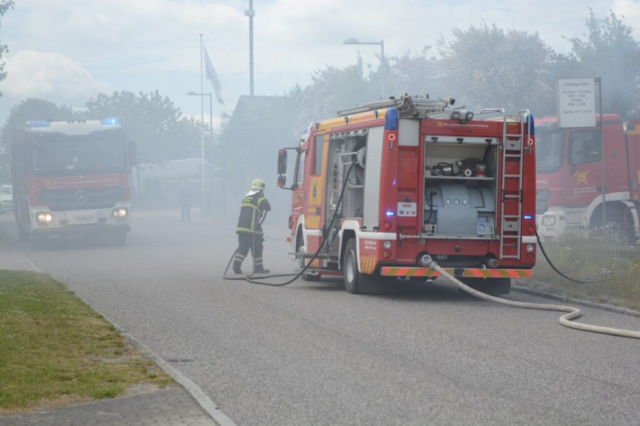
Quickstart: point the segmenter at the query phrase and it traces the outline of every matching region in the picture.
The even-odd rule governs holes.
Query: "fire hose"
[[[449,273],[429,257],[427,267],[438,272],[465,292],[480,299],[508,306],[526,309],[567,312],[559,318],[559,323],[566,327],[578,330],[610,335],[624,337],[640,339],[640,332],[637,331],[592,325],[573,321],[582,315],[580,309],[569,306],[521,302],[513,301],[489,295],[476,290],[468,286]],[[328,239],[324,237],[319,247],[307,264],[298,272],[294,274],[281,274],[254,276],[254,269],[248,276],[236,277],[228,277],[227,272],[238,250],[233,253],[227,265],[222,279],[236,281],[246,281],[254,284],[278,287],[291,284],[304,274],[323,249]],[[339,198],[328,228],[330,230],[337,217],[347,185],[343,185]],[[541,244],[540,245],[541,250],[549,263],[555,271],[565,278],[578,283],[597,282],[572,279],[561,272],[551,262]],[[261,280],[283,277],[292,277],[283,283],[274,283],[262,282]],[[257,219],[257,223],[261,225],[266,218],[266,214]],[[255,253],[256,232],[253,236],[252,253]],[[357,161],[354,161],[345,176],[349,176]],[[540,244],[540,240],[536,230],[536,236]]]
[[[231,277],[227,276],[228,271],[237,251],[233,253],[226,267],[222,279],[234,281],[246,281],[254,284],[272,286],[277,287],[289,285],[302,276],[320,254],[324,247],[328,238],[323,238],[319,247],[307,264],[298,272],[293,274],[281,274],[254,276],[255,270],[255,265],[250,274],[246,276],[236,277]],[[347,187],[346,182],[343,182],[342,189],[336,205],[336,209],[332,217],[327,229],[331,230],[334,223],[337,218],[339,209],[341,205],[345,191]],[[284,277],[293,277],[282,283],[274,283],[262,282],[261,280],[276,278],[281,278]],[[255,253],[256,235],[255,229],[259,226],[255,225],[254,230],[252,244],[252,254]],[[345,180],[350,174],[358,160],[352,162],[348,171],[345,175]],[[256,221],[260,226],[266,218],[266,214],[260,218],[257,218]]]
[[[528,309],[567,312],[559,318],[560,324],[566,327],[584,331],[611,335],[616,336],[640,339],[640,332],[631,330],[621,329],[591,325],[572,321],[582,315],[580,309],[570,306],[530,303],[513,301],[489,295],[476,290],[463,283],[437,264],[433,259],[429,258],[427,267],[438,272],[465,292],[480,299],[508,306]]]

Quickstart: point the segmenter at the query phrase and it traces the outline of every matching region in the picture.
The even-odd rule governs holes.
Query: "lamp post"
[[[203,204],[202,208],[204,208],[205,178],[205,155],[204,138],[205,137],[201,136],[201,188],[203,201]],[[191,91],[186,94],[189,96],[199,96],[201,97],[208,96],[210,101],[210,124],[211,142],[213,142],[213,123],[212,100],[212,93],[198,93]],[[203,131],[201,128],[201,134],[202,136]]]
[[[384,94],[385,88],[384,82],[383,67],[385,62],[384,49],[384,39],[379,42],[361,42],[354,38],[347,38],[342,44],[349,45],[381,45],[381,54],[380,58],[381,64],[381,71],[380,75],[381,81],[381,98],[384,98]]]

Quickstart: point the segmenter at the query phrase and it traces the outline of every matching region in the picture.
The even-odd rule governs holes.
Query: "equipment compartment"
[[[454,238],[458,237],[488,239],[496,238],[497,184],[496,180],[498,139],[494,138],[479,138],[425,137],[425,151],[423,229],[427,237],[440,238]]]

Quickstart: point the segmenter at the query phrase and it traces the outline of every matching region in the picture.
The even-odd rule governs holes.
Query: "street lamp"
[[[199,96],[201,97],[208,96],[210,101],[210,126],[211,140],[213,143],[213,124],[212,101],[212,93],[198,93],[191,91],[186,94],[189,96]],[[204,173],[205,159],[204,138],[202,135],[201,140],[201,162],[202,160],[201,169],[201,188],[204,192]]]
[[[385,61],[384,52],[384,41],[382,40],[379,42],[361,42],[354,38],[347,38],[342,44],[349,45],[381,45],[381,54],[380,58],[381,62],[381,72],[380,76],[381,80],[381,98],[384,98],[384,80],[383,69]]]

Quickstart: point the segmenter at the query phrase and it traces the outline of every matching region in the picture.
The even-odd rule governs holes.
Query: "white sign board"
[[[596,100],[595,79],[590,78],[584,79],[559,79],[557,85],[557,105],[559,125],[562,128],[585,127],[596,127]]]
[[[413,202],[399,202],[398,205],[397,209],[398,213],[398,217],[416,217],[417,215],[417,203]]]

